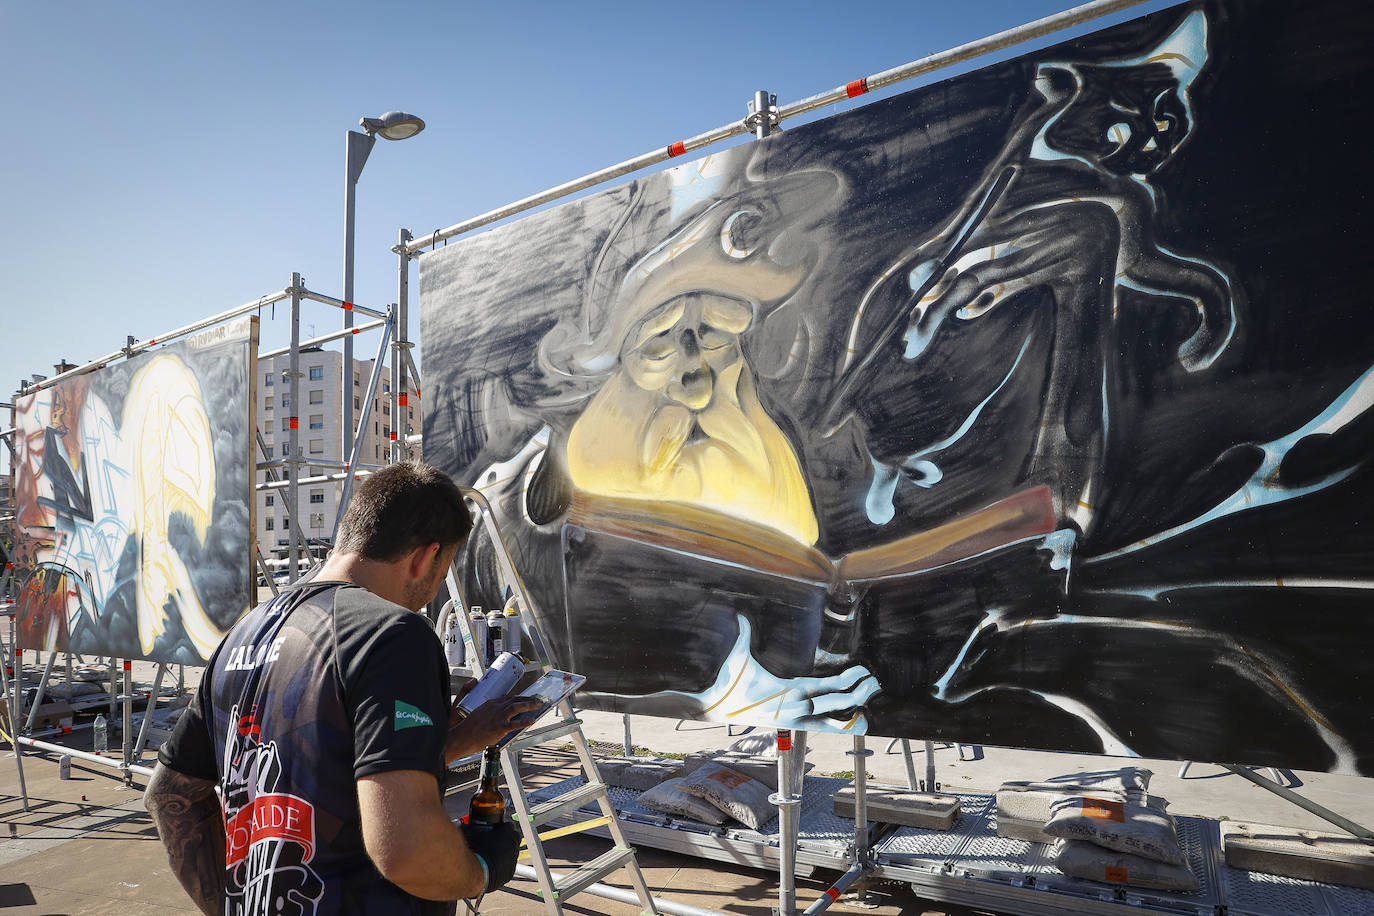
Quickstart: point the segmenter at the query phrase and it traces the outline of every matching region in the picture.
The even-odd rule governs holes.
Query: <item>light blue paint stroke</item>
[[[1310,436],[1331,434],[1340,430],[1374,406],[1374,367],[1370,368],[1314,419],[1286,436],[1257,446],[1263,453],[1261,464],[1247,482],[1213,508],[1194,519],[1111,552],[1094,557],[1084,562],[1093,563],[1127,555],[1174,537],[1190,532],[1217,520],[1234,514],[1299,498],[1329,487],[1349,477],[1358,468],[1359,464],[1332,473],[1314,483],[1300,487],[1284,487],[1278,483],[1278,475],[1283,461],[1297,444]]]
[[[689,718],[764,723],[771,728],[790,728],[860,734],[867,731],[867,718],[861,713],[850,723],[830,716],[864,705],[882,689],[877,680],[864,666],[853,666],[833,676],[781,678],[771,673],[754,659],[749,651],[751,627],[746,616],[737,615],[739,635],[712,685],[702,691],[693,693],[669,690],[643,695],[631,695],[593,692],[593,696],[615,700],[619,704],[634,702],[660,705],[664,708],[702,710]]]
[[[870,458],[874,472],[865,500],[865,510],[870,521],[876,525],[884,525],[891,521],[895,514],[894,495],[899,476],[898,470],[874,459]]]
[[[926,457],[944,450],[957,442],[967,434],[984,409],[1003,389],[1017,370],[1029,347],[1034,335],[1027,335],[1012,365],[999,383],[970,413],[952,435],[912,454],[902,461],[900,467],[909,472],[911,482],[923,488],[929,488],[943,480],[943,471]],[[877,525],[886,525],[895,515],[895,490],[900,475],[897,469],[871,458],[874,470],[874,476],[865,498],[865,510],[870,521]]]

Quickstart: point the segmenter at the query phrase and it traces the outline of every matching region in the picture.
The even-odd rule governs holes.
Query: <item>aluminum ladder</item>
[[[639,866],[634,849],[627,843],[607,790],[570,702],[566,698],[555,707],[558,717],[554,722],[529,729],[501,749],[503,773],[515,811],[514,819],[521,832],[539,887],[538,893],[550,916],[562,916],[564,902],[618,870],[626,868],[644,916],[657,916],[658,909]],[[571,739],[578,757],[585,784],[560,796],[531,806],[518,764],[521,751],[561,739]],[[502,577],[510,590],[520,597],[525,612],[521,616],[526,638],[522,639],[522,655],[536,659],[542,669],[549,669],[548,655],[535,625],[528,596],[485,496],[479,491],[463,487],[463,494],[478,509],[478,526],[483,527],[495,547]],[[558,875],[550,867],[542,846],[546,840],[603,826],[610,830],[613,848],[575,869]],[[468,670],[478,678],[486,669],[466,612],[467,605],[454,568],[449,569],[447,580],[453,610],[459,620],[468,654]],[[541,834],[538,828],[593,801],[598,804],[602,816]],[[477,906],[469,903],[469,912],[477,914]]]

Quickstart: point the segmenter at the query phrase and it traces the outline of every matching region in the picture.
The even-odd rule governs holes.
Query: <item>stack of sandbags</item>
[[[1053,862],[1062,873],[1075,877],[1164,890],[1193,891],[1199,888],[1199,882],[1189,869],[1173,818],[1167,812],[1167,801],[1157,796],[1142,796],[1121,801],[1089,795],[1067,797],[1054,804],[1051,816],[1043,831],[1055,839]]]
[[[776,809],[768,800],[771,790],[760,782],[738,771],[717,763],[704,763],[685,777],[672,779],[639,796],[639,802],[642,806],[717,826],[729,819],[734,819],[755,830],[776,816]]]

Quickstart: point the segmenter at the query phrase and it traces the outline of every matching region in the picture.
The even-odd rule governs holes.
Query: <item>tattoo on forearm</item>
[[[145,793],[145,805],[152,816],[174,872],[182,886],[202,912],[213,915],[223,913],[225,870],[225,837],[222,812],[213,782],[186,776],[158,765]]]

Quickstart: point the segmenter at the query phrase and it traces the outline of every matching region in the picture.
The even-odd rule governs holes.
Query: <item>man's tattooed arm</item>
[[[213,781],[184,775],[158,763],[145,791],[144,804],[153,817],[159,835],[166,849],[174,873],[195,904],[209,916],[223,913],[225,870],[225,832],[222,812]]]

